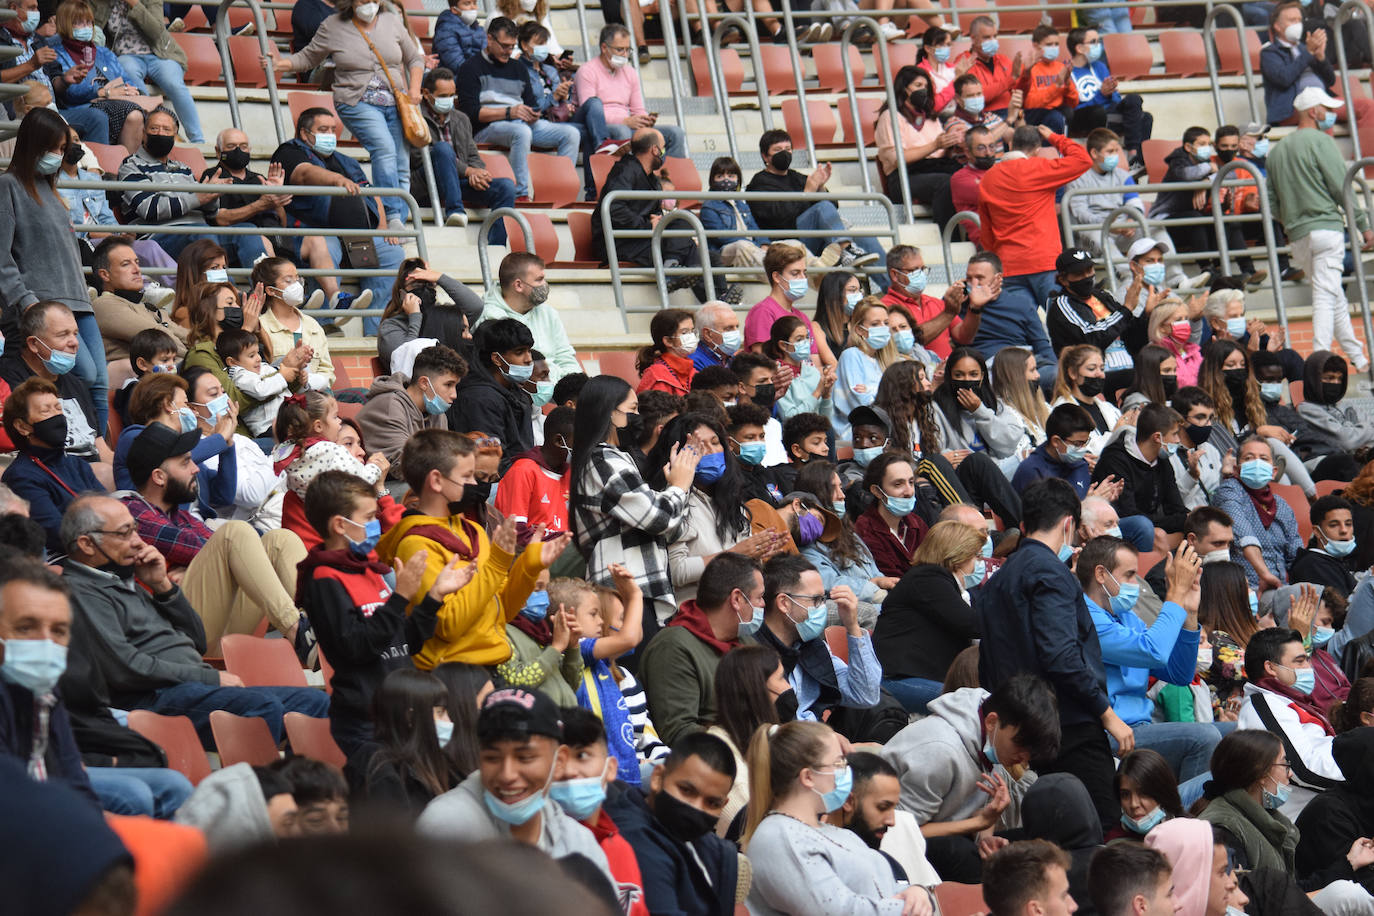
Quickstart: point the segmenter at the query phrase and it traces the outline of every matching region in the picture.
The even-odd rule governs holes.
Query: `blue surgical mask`
[[[703,456],[698,463],[695,473],[696,483],[711,484],[719,480],[723,474],[726,465],[724,452],[718,452]]]
[[[1325,552],[1331,556],[1339,558],[1349,556],[1354,550],[1356,546],[1356,540],[1353,538],[1349,540],[1342,540],[1326,539],[1324,547]]]
[[[450,112],[454,107],[456,99],[452,96],[447,96],[439,97],[437,96],[433,98],[433,108],[437,113],[446,114]]]
[[[1057,557],[1060,562],[1067,563],[1073,554],[1073,548],[1072,544],[1066,541],[1057,551]]]
[[[1166,454],[1171,457],[1177,454],[1180,447],[1179,443],[1174,442],[1172,443],[1163,443],[1163,448]]]
[[[976,115],[981,114],[985,106],[985,97],[981,95],[962,100],[961,105],[969,114]]]
[[[1110,572],[1109,576],[1118,588],[1118,594],[1109,597],[1110,610],[1119,616],[1133,609],[1139,599],[1140,587],[1138,583],[1119,583]]]
[[[229,282],[229,276],[226,269],[210,269],[205,272],[205,283],[225,283]]]
[[[863,298],[863,294],[860,290],[846,293],[845,304],[845,310],[846,314],[852,314],[857,305]]]
[[[807,615],[806,620],[796,624],[799,639],[803,642],[809,642],[820,637],[823,633],[826,625],[828,614],[826,605],[823,601],[820,605],[810,608],[805,608]],[[788,600],[799,607],[804,607],[789,595]]]
[[[337,145],[337,136],[332,133],[315,133],[312,147],[315,152],[322,157],[327,157],[331,155],[335,152]]]
[[[837,515],[843,518],[847,511],[847,506],[844,499],[832,501],[832,509],[835,513]]]
[[[1257,140],[1254,145],[1252,156],[1257,159],[1265,158],[1270,150],[1271,141],[1266,137]]]
[[[1163,285],[1165,281],[1166,271],[1165,265],[1161,262],[1144,265],[1143,270],[1143,279],[1146,284],[1157,287]]]
[[[550,605],[549,595],[545,589],[539,589],[531,592],[521,613],[529,619],[536,622],[544,620],[547,616]]]
[[[981,43],[980,48],[985,55],[990,57],[997,54],[1000,46],[999,41],[995,38],[985,40]]]
[[[550,51],[548,44],[533,45],[531,49],[533,59],[537,62],[543,62],[548,58]]]
[[[983,755],[994,767],[1000,764],[995,744],[994,737],[996,729],[995,725],[993,731],[986,734],[982,748]]]
[[[1206,162],[1212,158],[1214,151],[1212,145],[1202,145],[1195,148],[1194,157],[1200,162]]]
[[[88,42],[93,40],[94,34],[94,27],[89,26],[81,26],[73,28],[72,33],[73,40],[80,42]]]
[[[907,355],[913,352],[915,347],[915,339],[914,332],[910,329],[903,329],[896,332],[895,339],[899,353]]]
[[[1157,805],[1151,812],[1139,819],[1132,819],[1123,812],[1120,822],[1125,829],[1142,837],[1165,819],[1166,813],[1162,807]]]
[[[747,442],[740,444],[739,456],[742,462],[751,465],[756,466],[760,465],[766,454],[766,443],[762,442]]]
[[[750,605],[752,611],[752,615],[750,621],[744,621],[739,623],[739,634],[742,636],[753,636],[762,626],[766,609],[762,606],[756,606]]]
[[[1270,462],[1260,459],[1252,459],[1242,463],[1239,473],[1239,477],[1242,484],[1251,489],[1259,489],[1265,487],[1273,480],[1273,467]]]
[[[1110,527],[1105,530],[1106,535],[1120,539],[1122,536],[1122,532],[1119,524]]]
[[[1246,321],[1244,317],[1226,318],[1226,332],[1234,338],[1238,338],[1245,334],[1246,330]]]
[[[1282,382],[1262,382],[1259,384],[1261,399],[1272,403],[1276,403],[1280,401],[1283,393],[1284,385]]]
[[[1253,590],[1249,590],[1247,596],[1249,609],[1252,617],[1257,618],[1259,617],[1259,606],[1257,594]]]
[[[47,346],[44,342],[40,340],[44,347],[49,350],[49,357],[41,361],[47,370],[58,376],[65,375],[74,369],[77,361],[76,354],[63,351],[57,351]]]
[[[450,402],[446,401],[437,395],[432,388],[432,381],[425,377],[427,381],[430,381],[431,387],[430,393],[426,394],[423,388],[420,389],[422,395],[424,407],[427,414],[433,416],[444,413],[451,407]]]
[[[25,32],[30,34],[34,32],[40,23],[41,15],[40,11],[36,10],[31,10],[26,13],[23,24],[23,28]]]
[[[1103,52],[1103,46],[1100,41],[1089,44],[1087,56],[1090,62],[1095,62],[1101,59]]]
[[[852,791],[852,774],[849,767],[834,773],[834,787],[828,792],[817,792],[821,797],[827,813],[833,812],[842,807]]]
[[[891,333],[890,328],[885,324],[867,328],[866,331],[868,345],[875,350],[880,350],[887,346],[891,339]]]
[[[980,552],[980,556],[987,559],[992,557],[994,548],[991,538],[986,538],[983,544]]]
[[[963,586],[966,590],[975,588],[982,582],[986,574],[986,564],[984,558],[980,556],[975,561],[974,570],[970,573],[963,574]]]
[[[1335,126],[1337,117],[1336,112],[1328,111],[1317,123],[1317,127],[1321,130],[1328,130]]]
[[[1100,165],[1100,171],[1105,174],[1114,171],[1117,167],[1119,163],[1119,155],[1114,153],[1104,157]]]
[[[48,152],[41,155],[38,160],[35,167],[38,174],[46,176],[56,174],[63,162],[63,156],[58,154]]]
[[[47,639],[10,639],[0,641],[4,648],[4,660],[0,667],[0,678],[27,689],[38,697],[52,692],[67,666],[67,648]]]
[[[786,295],[790,300],[795,301],[804,297],[807,293],[808,289],[808,285],[807,280],[803,277],[790,279],[787,286]]]
[[[1056,45],[1047,47],[1042,50],[1042,56],[1045,61],[1056,61],[1060,52],[1060,47]]]
[[[1088,448],[1086,445],[1082,446],[1067,445],[1066,449],[1062,457],[1062,461],[1067,464],[1075,464],[1084,460],[1088,452]]]
[[[721,335],[721,343],[720,348],[727,355],[733,355],[741,348],[743,341],[742,331],[737,330],[723,332]]]
[[[915,496],[899,497],[884,494],[884,500],[885,506],[890,513],[899,518],[903,518],[915,510],[916,500]]]
[[[550,786],[549,795],[568,815],[579,821],[586,821],[604,802],[607,793],[600,777],[584,777],[555,782]]]
[[[1291,793],[1291,787],[1287,784],[1277,784],[1274,794],[1262,788],[1262,805],[1265,810],[1274,811],[1279,809],[1289,800]]]
[[[502,802],[489,791],[483,789],[483,800],[488,812],[494,817],[512,826],[519,826],[526,823],[542,810],[545,801],[544,792],[537,792],[522,800],[514,803]]]
[[[454,728],[454,723],[450,720],[435,720],[436,737],[441,748],[445,747],[450,743]]]
[[[884,448],[883,446],[875,446],[870,448],[854,449],[853,456],[856,463],[865,468],[877,457],[881,454]]]
[[[381,536],[381,522],[375,518],[362,525],[351,519],[344,518],[350,525],[364,529],[364,538],[358,541],[348,540],[348,551],[357,557],[364,558],[369,556],[375,548]]]
[[[227,393],[221,393],[205,405],[212,418],[216,420],[229,411],[230,399]]]
[[[528,381],[533,376],[533,363],[520,365],[521,364],[511,364],[507,361],[500,354],[496,354],[499,359],[507,366],[503,373],[507,379],[518,384]]]
[[[809,361],[811,356],[811,341],[809,337],[796,342],[792,344],[792,356],[797,362],[802,363]]]
[[[929,274],[927,268],[921,268],[908,273],[905,289],[908,295],[915,297],[920,295],[926,287],[928,282]]]
[[[947,62],[951,53],[951,47],[949,46],[935,48],[932,54],[936,62],[942,64]]]
[[[183,407],[178,410],[178,417],[181,433],[187,433],[193,431],[198,427],[199,421],[194,411],[187,407]]]
[[[543,380],[535,383],[536,387],[536,391],[531,394],[533,404],[536,409],[542,408],[549,403],[552,397],[555,384],[552,380]]]

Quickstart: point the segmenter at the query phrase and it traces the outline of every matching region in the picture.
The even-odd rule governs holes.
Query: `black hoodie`
[[[1337,736],[1332,743],[1332,753],[1346,780],[1312,799],[1295,820],[1301,836],[1295,854],[1298,878],[1304,887],[1323,886],[1310,880],[1319,875],[1325,881],[1343,878],[1356,880],[1374,894],[1374,867],[1366,867],[1353,874],[1345,858],[1355,840],[1374,835],[1374,728],[1361,727]]]
[[[460,432],[481,432],[497,438],[504,449],[499,471],[503,474],[516,457],[534,447],[532,421],[532,399],[519,388],[506,388],[495,379],[493,371],[479,363],[474,363],[470,371],[458,385],[455,399],[447,414],[450,429]]]
[[[1077,777],[1066,773],[1053,773],[1041,776],[1027,791],[1021,805],[1022,825],[1028,837],[1052,841],[1070,855],[1072,861],[1068,876],[1071,896],[1078,905],[1077,916],[1096,916],[1088,886],[1088,871],[1091,858],[1104,841],[1100,817],[1086,789]]]
[[[1321,551],[1315,534],[1306,548],[1299,551],[1288,572],[1289,581],[1293,583],[1311,583],[1324,587],[1332,587],[1346,597],[1350,596],[1357,584],[1353,574],[1350,558],[1338,558]]]

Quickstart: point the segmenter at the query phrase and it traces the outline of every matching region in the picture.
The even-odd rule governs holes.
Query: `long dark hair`
[[[492,680],[488,670],[481,666],[457,662],[438,665],[432,672],[447,686],[447,708],[454,727],[451,740],[444,750],[459,779],[464,778],[479,767],[479,748],[476,735],[476,727],[478,715],[477,699],[479,692]]]
[[[839,352],[846,346],[848,339],[848,315],[845,310],[845,287],[856,275],[848,271],[838,270],[825,274],[820,283],[817,295],[817,301],[813,323],[824,332],[834,354],[838,358]],[[867,284],[865,277],[859,276],[860,284],[866,288]]]
[[[794,489],[813,494],[824,508],[831,505],[831,491],[833,479],[837,473],[836,466],[825,459],[812,459],[800,468],[795,478]],[[863,560],[866,550],[847,516],[841,516],[841,532],[835,539],[822,547],[835,560],[841,563],[857,564]]]
[[[789,347],[785,353],[782,344],[787,341],[799,326],[803,326],[803,320],[796,315],[788,314],[780,317],[772,323],[769,333],[769,339],[762,344],[762,354],[776,361],[793,358]]]
[[[971,347],[959,347],[954,349],[946,362],[946,371],[941,384],[934,392],[934,401],[943,413],[952,428],[958,429],[960,425],[960,407],[956,398],[952,375],[953,368],[963,359],[971,359],[977,364],[982,372],[982,381],[977,393],[984,405],[995,411],[997,407],[997,401],[991,385],[985,359],[981,352]],[[923,442],[923,451],[928,451]]]
[[[1234,341],[1214,338],[1208,346],[1199,371],[1198,384],[1214,401],[1217,419],[1224,424],[1234,423],[1240,429],[1247,427],[1256,428],[1264,423],[1267,415],[1259,394],[1259,388],[1253,373],[1249,356],[1245,349]],[[1235,405],[1225,382],[1223,365],[1232,352],[1241,352],[1247,374],[1246,390],[1243,404]]]
[[[921,390],[921,381],[925,374],[925,368],[918,360],[903,360],[895,363],[883,372],[873,404],[887,412],[893,427],[889,433],[889,449],[908,455],[914,455],[916,443],[912,441],[911,431],[913,424],[919,435],[921,452],[937,452],[941,450],[941,440],[935,416],[932,396]]]
[[[1148,344],[1139,350],[1134,359],[1135,366],[1134,381],[1125,394],[1140,393],[1153,402],[1167,405],[1171,399],[1166,395],[1160,371],[1160,367],[1164,361],[1176,356],[1157,344]]]
[[[714,513],[717,534],[723,541],[747,534],[750,528],[750,516],[744,506],[745,479],[738,459],[728,447],[728,436],[724,427],[714,416],[699,411],[678,416],[668,423],[647,458],[647,466],[654,469],[651,484],[660,490],[667,485],[662,471],[674,446],[683,447],[691,434],[704,426],[716,434],[723,448],[725,469],[721,477],[712,484],[693,483],[706,495]]]
[[[1282,748],[1282,743],[1278,737],[1267,731],[1255,729],[1239,729],[1222,738],[1213,751],[1210,763],[1213,787],[1218,795],[1234,789],[1247,789],[1268,775]]]
[[[1137,748],[1122,758],[1116,772],[1114,785],[1118,798],[1121,794],[1123,778],[1129,778],[1141,794],[1154,800],[1169,817],[1184,817],[1177,780],[1166,759],[1156,751],[1146,748]]]
[[[600,375],[589,379],[578,395],[574,419],[571,488],[574,502],[581,497],[582,480],[591,452],[606,441],[613,423],[611,415],[633,390],[627,381],[611,375]],[[620,443],[619,447],[623,450],[635,447],[637,443]]]
[[[1225,561],[1205,565],[1201,576],[1200,595],[1201,623],[1208,628],[1209,635],[1214,631],[1224,631],[1243,649],[1259,628],[1249,608],[1248,597],[1248,581],[1242,567],[1237,563]]]
[[[447,791],[452,785],[449,761],[439,743],[432,711],[437,707],[448,708],[449,691],[440,679],[431,673],[412,668],[398,668],[384,678],[373,700],[375,738],[380,747],[369,764],[369,779],[388,765],[410,770],[433,796]]]
[[[659,358],[668,350],[661,342],[667,338],[676,337],[681,323],[685,320],[694,320],[693,312],[682,309],[663,309],[655,314],[650,323],[650,345],[639,350],[636,357],[636,371],[642,374]]]
[[[39,206],[43,205],[36,187],[37,181],[41,180],[54,190],[57,174],[43,176],[37,172],[38,161],[42,155],[60,148],[64,155],[70,136],[68,126],[59,114],[47,108],[34,108],[24,116],[17,133],[15,146],[7,171],[15,176]]]
[[[1352,684],[1346,700],[1333,703],[1328,712],[1328,718],[1338,735],[1363,725],[1361,713],[1374,711],[1374,677],[1360,677]]]
[[[907,65],[900,68],[893,78],[892,88],[900,113],[910,121],[913,109],[909,104],[908,94],[912,83],[919,78],[925,80],[927,89],[926,105],[921,109],[914,109],[915,113],[928,119],[933,117],[934,111],[933,105],[935,93],[932,77],[924,68],[913,65]],[[875,126],[890,115],[887,106],[882,106],[875,120]]]
[[[780,665],[780,659],[776,651],[764,645],[745,645],[726,653],[719,662],[714,681],[716,700],[716,724],[726,732],[735,746],[742,753],[748,748],[751,738],[760,726],[779,723],[779,718],[775,704],[767,688],[767,682]]]
[[[389,301],[381,317],[381,321],[394,316],[403,311],[404,298],[407,293],[406,280],[410,273],[416,270],[421,270],[427,267],[426,261],[421,257],[405,258],[399,268]]]

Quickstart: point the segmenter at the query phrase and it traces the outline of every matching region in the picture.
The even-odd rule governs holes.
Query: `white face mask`
[[[1283,35],[1284,40],[1291,44],[1295,44],[1303,37],[1303,26],[1301,22],[1291,24],[1285,28]]]
[[[468,25],[473,25],[477,20],[479,15],[479,11],[475,9],[463,10],[459,12],[459,16],[464,23]]]
[[[615,70],[622,68],[628,64],[628,57],[619,55],[612,55],[610,58],[610,64],[612,69]]]
[[[533,12],[536,8],[538,0],[520,0],[521,9],[525,12]]]
[[[377,16],[380,7],[378,3],[373,2],[359,5],[355,8],[355,12],[358,18],[365,22],[370,22]]]
[[[288,306],[297,307],[304,302],[304,283],[298,280],[279,290],[282,299]]]

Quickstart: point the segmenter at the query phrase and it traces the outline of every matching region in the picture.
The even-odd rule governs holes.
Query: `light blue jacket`
[[[1157,618],[1149,628],[1132,610],[1118,616],[1085,596],[1085,600],[1097,632],[1106,674],[1108,695],[1113,709],[1126,724],[1132,726],[1152,722],[1154,703],[1146,694],[1151,676],[1180,686],[1190,684],[1196,673],[1200,630],[1182,630],[1188,612],[1181,605],[1170,601],[1164,602]]]

